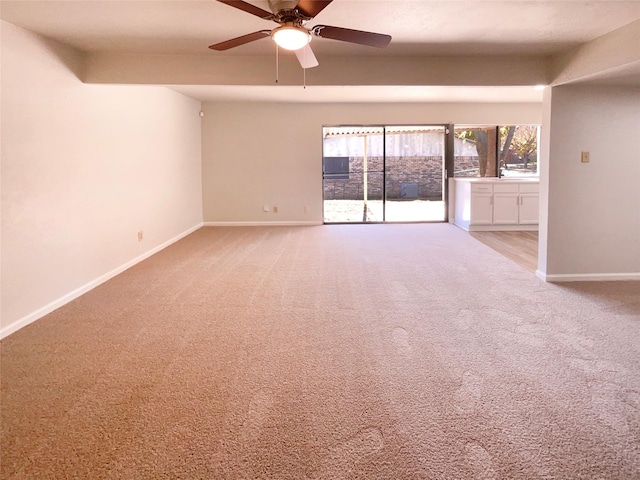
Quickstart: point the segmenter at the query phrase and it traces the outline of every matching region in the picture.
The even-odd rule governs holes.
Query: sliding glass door
[[[324,223],[413,222],[446,221],[445,144],[446,126],[413,126],[323,127],[323,169]]]
[[[390,126],[385,128],[385,222],[424,222],[445,220],[445,126]]]
[[[380,222],[384,221],[383,199],[384,157],[384,127],[324,127],[323,132],[323,177],[324,199],[324,223],[349,223]]]

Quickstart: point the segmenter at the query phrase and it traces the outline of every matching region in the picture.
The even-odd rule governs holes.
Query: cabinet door
[[[519,219],[519,224],[539,224],[539,193],[521,193],[520,196]]]
[[[505,225],[508,224],[518,224],[519,216],[519,199],[517,193],[494,193],[493,218],[493,223]]]
[[[490,193],[478,193],[472,192],[471,195],[470,222],[471,225],[488,225],[492,224],[493,217],[492,194]]]

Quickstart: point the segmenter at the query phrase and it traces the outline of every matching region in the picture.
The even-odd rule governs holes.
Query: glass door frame
[[[325,182],[324,159],[324,134],[323,137],[323,163],[322,178],[323,212],[323,224],[333,225],[344,224],[369,224],[392,223],[445,223],[449,222],[449,177],[453,177],[454,165],[454,123],[418,123],[407,124],[375,124],[361,125],[353,124],[331,125],[323,125],[322,129],[329,128],[376,129],[381,127],[383,136],[382,145],[383,150],[382,159],[382,221],[353,221],[327,222],[325,214]],[[442,196],[444,207],[444,211],[443,220],[433,221],[400,221],[388,222],[386,218],[387,182],[386,147],[387,128],[394,127],[410,127],[408,126],[423,127],[442,127],[444,133],[443,178],[443,191]],[[369,172],[363,172],[364,175]]]

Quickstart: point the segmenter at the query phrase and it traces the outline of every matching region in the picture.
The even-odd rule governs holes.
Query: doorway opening
[[[451,129],[446,125],[340,126],[323,128],[323,169],[324,223],[432,222],[447,222],[447,188],[446,181],[449,161],[447,137]]]

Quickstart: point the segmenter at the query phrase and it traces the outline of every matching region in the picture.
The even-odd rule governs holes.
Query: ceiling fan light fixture
[[[277,45],[284,49],[293,51],[298,50],[306,46],[310,42],[312,38],[308,31],[303,28],[285,25],[275,29],[272,33],[272,37]]]

